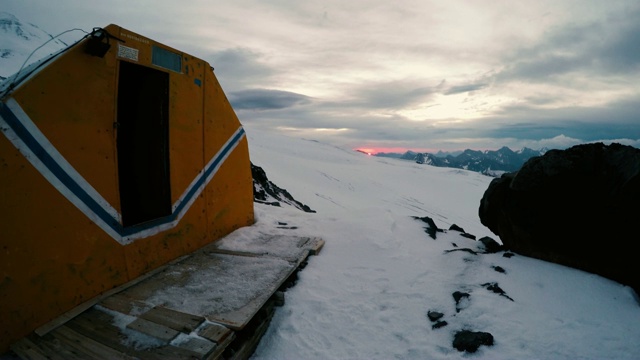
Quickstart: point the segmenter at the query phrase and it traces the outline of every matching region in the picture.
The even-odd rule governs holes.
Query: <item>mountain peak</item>
[[[19,19],[12,14],[9,13],[4,11],[0,11],[0,26],[6,24],[18,23],[19,25]]]
[[[35,25],[20,21],[17,17],[10,13],[4,11],[0,11],[0,80],[8,77],[18,71],[24,62],[35,49],[39,50],[29,58],[29,62],[31,63],[67,47],[66,43],[58,39],[52,40],[53,36]],[[48,44],[39,49],[37,48],[46,43]]]

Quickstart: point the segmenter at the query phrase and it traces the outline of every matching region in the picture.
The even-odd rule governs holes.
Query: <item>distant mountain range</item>
[[[49,42],[31,56],[25,66],[40,59],[67,47],[66,43],[58,39],[51,40],[53,36],[35,25],[28,23],[24,23],[10,13],[0,11],[0,81],[12,75],[19,70],[22,65],[32,52],[49,40]]]
[[[408,151],[403,154],[399,153],[381,153],[375,154],[375,156],[396,158],[406,160],[414,161],[420,164],[424,164],[441,167],[447,167],[463,169],[474,171],[493,176],[498,176],[505,172],[517,171],[530,158],[543,155],[548,149],[533,150],[526,147],[520,150],[514,151],[507,147],[503,147],[498,150],[494,150],[481,151],[468,149],[461,152],[447,153],[440,151],[436,154]]]

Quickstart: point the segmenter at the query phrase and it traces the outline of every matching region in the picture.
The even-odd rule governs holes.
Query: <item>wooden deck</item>
[[[99,300],[74,316],[68,314],[12,345],[12,354],[7,354],[4,358],[39,359],[246,359],[251,355],[267,328],[276,306],[282,302],[282,291],[288,286],[309,255],[316,255],[324,244],[323,239],[280,235],[265,235],[255,239],[223,240],[210,245],[117,292]]]

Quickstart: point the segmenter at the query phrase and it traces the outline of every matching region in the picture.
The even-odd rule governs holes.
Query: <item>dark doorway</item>
[[[168,114],[169,94],[169,75],[161,71],[126,62],[120,61],[118,93],[117,130],[117,144],[120,196],[123,226],[130,226],[166,216],[171,214],[171,202],[169,172],[169,118]]]

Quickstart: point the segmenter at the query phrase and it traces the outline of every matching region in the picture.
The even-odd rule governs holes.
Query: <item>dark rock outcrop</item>
[[[503,246],[498,243],[493,239],[487,236],[486,236],[478,240],[483,244],[486,253],[496,253],[500,251],[504,250]]]
[[[418,217],[414,216],[413,218],[417,220],[419,220],[423,222],[428,225],[427,226],[423,228],[427,234],[433,239],[435,240],[436,238],[436,233],[439,232],[443,232],[443,230],[438,228],[432,218],[431,218],[427,216],[422,217]]]
[[[494,345],[494,340],[493,336],[489,333],[485,332],[475,332],[467,330],[461,330],[454,335],[453,346],[455,348],[459,351],[463,351],[467,352],[472,353],[476,352],[481,345],[490,346]]]
[[[286,190],[279,187],[269,180],[265,172],[262,168],[251,163],[251,168],[253,180],[254,197],[254,201],[260,203],[280,207],[282,202],[309,213],[315,213],[315,211],[311,209],[306,205],[294,199],[292,195]]]
[[[601,143],[574,146],[570,149],[549,151],[543,156],[532,158],[516,173],[505,174],[500,178],[493,180],[482,198],[479,211],[481,222],[500,237],[505,247],[517,253],[589,271],[631,286],[640,294],[640,263],[635,252],[631,250],[638,238],[636,226],[640,213],[640,149],[618,144],[605,145]]]
[[[492,283],[487,283],[480,285],[490,291],[506,298],[512,301],[514,301],[511,297],[507,295],[505,291],[495,282],[490,282]]]

